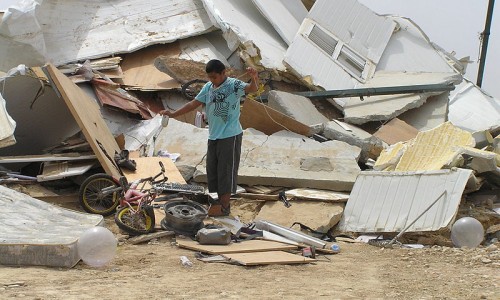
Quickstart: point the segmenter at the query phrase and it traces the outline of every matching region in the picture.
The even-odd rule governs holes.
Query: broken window
[[[357,79],[364,82],[366,78],[366,74],[365,69],[369,69],[370,65],[366,59],[353,50],[346,44],[341,41],[317,24],[314,24],[306,37],[315,45],[323,51],[346,71]]]

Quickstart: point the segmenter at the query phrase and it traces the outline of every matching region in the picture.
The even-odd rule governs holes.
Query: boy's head
[[[209,79],[215,86],[218,86],[224,82],[226,78],[225,71],[225,66],[220,60],[214,59],[209,61],[206,65],[206,72]]]

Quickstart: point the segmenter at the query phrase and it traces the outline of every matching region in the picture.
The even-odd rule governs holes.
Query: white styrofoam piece
[[[76,244],[81,234],[88,229],[103,224],[103,216],[81,213],[56,206],[4,187],[0,185],[0,206],[2,210],[2,218],[0,218],[0,225],[2,229],[0,233],[0,265],[38,265],[58,267],[72,267],[80,260]]]
[[[339,224],[339,229],[346,232],[399,232],[409,225],[445,191],[445,195],[408,229],[407,232],[428,231],[435,231],[447,226],[451,223],[456,214],[467,182],[473,170],[461,169],[426,171],[418,172],[400,172],[366,171],[359,173],[349,199],[345,208],[343,217]]]

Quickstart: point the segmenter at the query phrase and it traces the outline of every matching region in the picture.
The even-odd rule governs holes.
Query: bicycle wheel
[[[115,215],[115,222],[119,228],[132,235],[138,235],[150,233],[154,230],[155,222],[155,217],[153,207],[148,206],[137,211],[137,206],[131,206],[133,207],[126,206],[119,209]]]
[[[181,89],[181,93],[185,98],[192,101],[201,90],[204,85],[208,82],[207,80],[199,79],[195,79],[182,84]]]
[[[86,212],[107,216],[114,213],[119,203],[120,191],[116,191],[111,193],[103,193],[102,189],[109,188],[115,188],[120,186],[113,180],[113,178],[106,174],[94,174],[85,180],[80,187],[79,194],[79,200],[80,204]]]

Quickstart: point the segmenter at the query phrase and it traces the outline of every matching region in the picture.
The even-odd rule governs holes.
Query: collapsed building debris
[[[179,108],[193,98],[206,79],[205,62],[216,57],[227,66],[226,74],[247,81],[245,66],[257,67],[263,88],[242,102],[241,123],[244,130],[239,180],[257,200],[269,201],[252,206],[255,218],[276,222],[267,224],[277,231],[298,221],[323,234],[336,229],[351,232],[429,232],[448,228],[460,212],[460,203],[473,192],[494,191],[500,187],[499,101],[463,78],[465,64],[431,42],[416,24],[403,17],[377,15],[356,1],[317,0],[308,13],[301,1],[222,1],[218,0],[154,1],[145,7],[143,1],[129,0],[114,4],[90,4],[78,11],[79,1],[38,0],[25,2],[5,12],[0,28],[0,71],[14,69],[1,78],[0,113],[0,166],[22,169],[15,164],[40,163],[39,175],[31,176],[9,171],[1,174],[13,178],[43,181],[67,178],[98,167],[117,178],[123,172],[130,181],[147,176],[159,161],[163,161],[175,182],[184,184],[188,180],[206,183],[205,161],[208,133],[203,118],[203,108],[162,125],[159,110]],[[276,249],[259,245],[257,257],[227,255],[226,259],[235,260],[245,265],[276,263],[300,263],[312,261],[289,253],[271,253],[267,250],[291,250],[279,243]],[[134,152],[137,163],[137,171],[121,171],[112,157],[123,149]],[[476,209],[478,219],[488,225],[496,218]],[[74,254],[69,254],[64,266],[74,265]],[[166,157],[171,154],[181,155],[175,164]],[[201,249],[199,244],[189,242],[186,248]],[[291,208],[284,204],[287,196],[292,197]],[[296,238],[300,235],[285,229],[284,233]],[[489,235],[496,234],[494,226],[488,226]],[[158,222],[165,212],[157,209]],[[377,161],[371,171],[369,160]],[[335,119],[326,110],[335,111]],[[187,169],[182,176],[177,169]],[[284,13],[275,17],[276,9]]]

